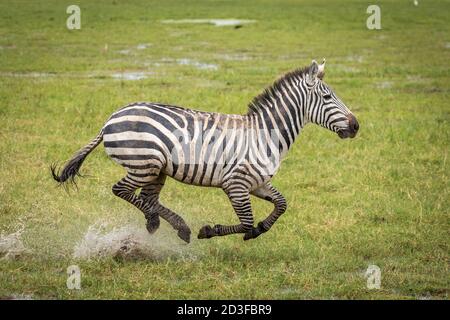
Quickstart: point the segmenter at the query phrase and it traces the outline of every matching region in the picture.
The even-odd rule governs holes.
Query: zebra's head
[[[307,93],[306,114],[307,120],[326,128],[338,134],[340,138],[351,138],[355,137],[359,129],[359,125],[357,119],[342,101],[338,98],[334,92],[323,80],[324,74],[325,58],[320,66],[314,59],[308,69],[305,77],[305,81]]]

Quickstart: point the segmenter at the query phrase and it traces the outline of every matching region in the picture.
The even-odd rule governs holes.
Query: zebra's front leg
[[[225,225],[216,225],[213,227],[206,225],[201,228],[198,235],[198,239],[210,238],[216,236],[223,236],[238,233],[245,233],[253,229],[253,221],[254,223],[252,212],[248,188],[242,184],[236,183],[229,187],[224,189],[240,221],[240,224],[227,226]]]
[[[251,230],[245,234],[244,239],[245,240],[253,239],[264,233],[268,231],[282,214],[286,211],[287,207],[287,203],[285,199],[282,194],[278,191],[269,183],[253,191],[251,194],[259,198],[269,201],[274,204],[274,209],[268,217],[262,221],[258,223],[257,227]]]

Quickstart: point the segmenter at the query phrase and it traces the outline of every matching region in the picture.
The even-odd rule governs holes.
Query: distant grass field
[[[368,1],[128,1],[9,1],[0,1],[0,232],[3,238],[23,227],[22,240],[27,251],[15,257],[0,259],[0,297],[30,297],[34,299],[126,299],[231,299],[448,299],[450,284],[449,148],[450,116],[450,1],[430,1],[380,1],[382,30],[366,29]],[[164,221],[156,234],[148,237],[149,245],[155,244],[156,255],[127,260],[112,256],[88,260],[73,257],[74,249],[92,225],[107,221],[111,228],[125,226],[145,230],[145,219],[139,211],[111,193],[111,186],[123,176],[125,170],[108,159],[101,146],[86,159],[81,171],[86,177],[78,180],[78,188],[67,193],[50,178],[49,164],[66,160],[95,136],[112,111],[134,101],[154,101],[225,113],[246,113],[248,102],[281,74],[327,57],[326,80],[356,115],[362,128],[354,140],[341,140],[335,134],[308,124],[272,182],[288,198],[288,211],[270,231],[255,240],[244,242],[241,235],[200,240],[195,236],[203,224],[230,224],[238,221],[222,190],[189,186],[169,180],[162,194],[162,202],[183,216],[194,233],[190,245],[184,244]],[[197,24],[162,24],[161,19],[233,18],[258,20],[239,28]],[[66,29],[66,7],[77,3],[81,9],[81,30]],[[381,268],[381,289],[368,290],[364,274],[370,264]],[[81,270],[81,290],[68,290],[66,284],[68,265],[78,265]],[[266,216],[273,207],[260,200],[252,199],[256,222]],[[116,79],[113,75],[131,73],[147,76],[139,80]]]

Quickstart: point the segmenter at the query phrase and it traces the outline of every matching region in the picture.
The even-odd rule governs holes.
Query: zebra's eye
[[[331,94],[326,94],[322,97],[326,100],[331,100],[332,98]]]

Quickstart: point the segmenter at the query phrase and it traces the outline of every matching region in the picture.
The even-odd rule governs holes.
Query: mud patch
[[[3,234],[5,233],[0,234],[0,260],[7,259],[16,259],[30,252],[24,245],[22,239],[22,235],[25,228],[22,224],[17,231],[13,233],[9,234]]]
[[[170,258],[180,258],[184,260],[194,260],[198,258],[186,245],[181,243],[175,238],[173,233],[166,235],[159,229],[154,235],[150,235],[145,228],[141,228],[131,225],[127,225],[120,227],[110,227],[108,223],[100,222],[89,227],[86,233],[81,241],[74,246],[73,258],[86,260],[107,258],[111,258],[121,260],[149,260],[158,261]]]

